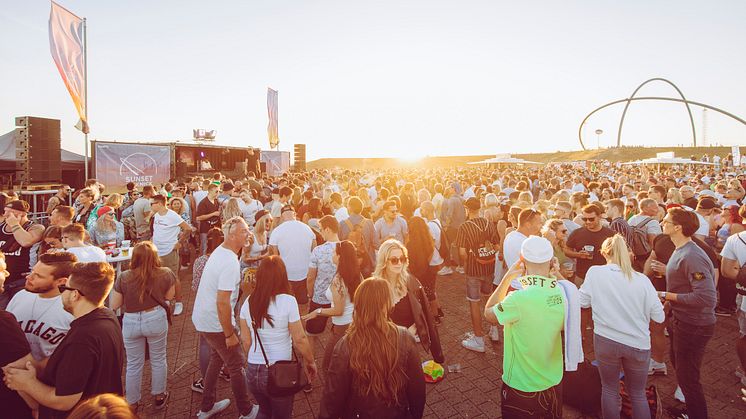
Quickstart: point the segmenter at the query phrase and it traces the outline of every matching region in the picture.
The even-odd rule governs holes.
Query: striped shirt
[[[467,255],[465,267],[465,273],[469,276],[489,276],[494,274],[494,263],[486,264],[479,263],[477,260],[477,249],[483,246],[483,243],[488,240],[494,244],[499,243],[499,236],[496,226],[483,217],[478,217],[465,222],[459,227],[457,232],[456,243],[459,248],[466,249]]]

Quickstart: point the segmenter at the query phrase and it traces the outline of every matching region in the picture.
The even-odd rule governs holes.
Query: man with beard
[[[27,362],[23,368],[4,367],[5,383],[10,389],[25,393],[39,405],[39,418],[65,418],[78,402],[98,394],[111,393],[123,395],[122,379],[121,381],[124,356],[123,340],[119,323],[114,313],[102,305],[113,285],[114,270],[108,263],[93,262],[89,263],[77,263],[73,268],[66,285],[59,285],[64,308],[75,318],[66,337],[53,353],[39,380],[32,362]]]
[[[44,366],[47,360],[67,334],[74,317],[63,308],[61,294],[57,286],[66,284],[69,275],[77,259],[72,253],[64,252],[42,254],[30,273],[26,278],[25,289],[18,292],[9,303],[7,310],[15,316],[30,345],[32,355],[38,366]]]

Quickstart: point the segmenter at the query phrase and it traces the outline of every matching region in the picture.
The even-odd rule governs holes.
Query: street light
[[[600,149],[600,135],[603,134],[603,130],[601,129],[597,129],[596,128],[595,133],[597,136],[597,149]]]

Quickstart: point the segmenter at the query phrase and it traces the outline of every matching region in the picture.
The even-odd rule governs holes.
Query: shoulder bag
[[[274,364],[270,365],[262,343],[258,333],[258,329],[255,322],[252,321],[255,338],[259,344],[261,350],[268,370],[268,376],[267,391],[270,396],[280,397],[293,395],[305,387],[308,383],[308,379],[298,358],[294,348],[291,344],[293,359],[276,361]]]

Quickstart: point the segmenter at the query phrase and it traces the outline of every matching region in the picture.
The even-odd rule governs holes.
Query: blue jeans
[[[650,419],[650,413],[645,390],[645,386],[647,381],[650,356],[650,349],[643,350],[622,344],[594,333],[594,345],[602,386],[602,410],[604,419],[620,418],[621,398],[619,390],[619,372],[623,367],[625,388],[631,400],[633,419]]]
[[[151,394],[157,395],[165,392],[167,380],[167,340],[168,328],[167,315],[163,307],[157,306],[151,311],[144,311],[124,314],[122,324],[122,331],[127,360],[125,385],[127,403],[134,404],[141,400],[141,389],[142,375],[145,362],[145,353],[146,341],[149,348],[151,371]]]
[[[675,368],[677,380],[686,400],[686,406],[689,417],[695,419],[708,417],[706,401],[700,379],[700,370],[706,345],[714,333],[715,324],[703,326],[696,326],[678,320],[674,317],[671,321],[669,332],[671,343],[671,358]]]
[[[249,389],[251,391],[259,406],[259,411],[256,419],[290,419],[292,416],[292,412],[294,395],[279,397],[273,397],[269,395],[267,391],[268,375],[268,369],[266,365],[260,364],[248,364],[247,374]]]

